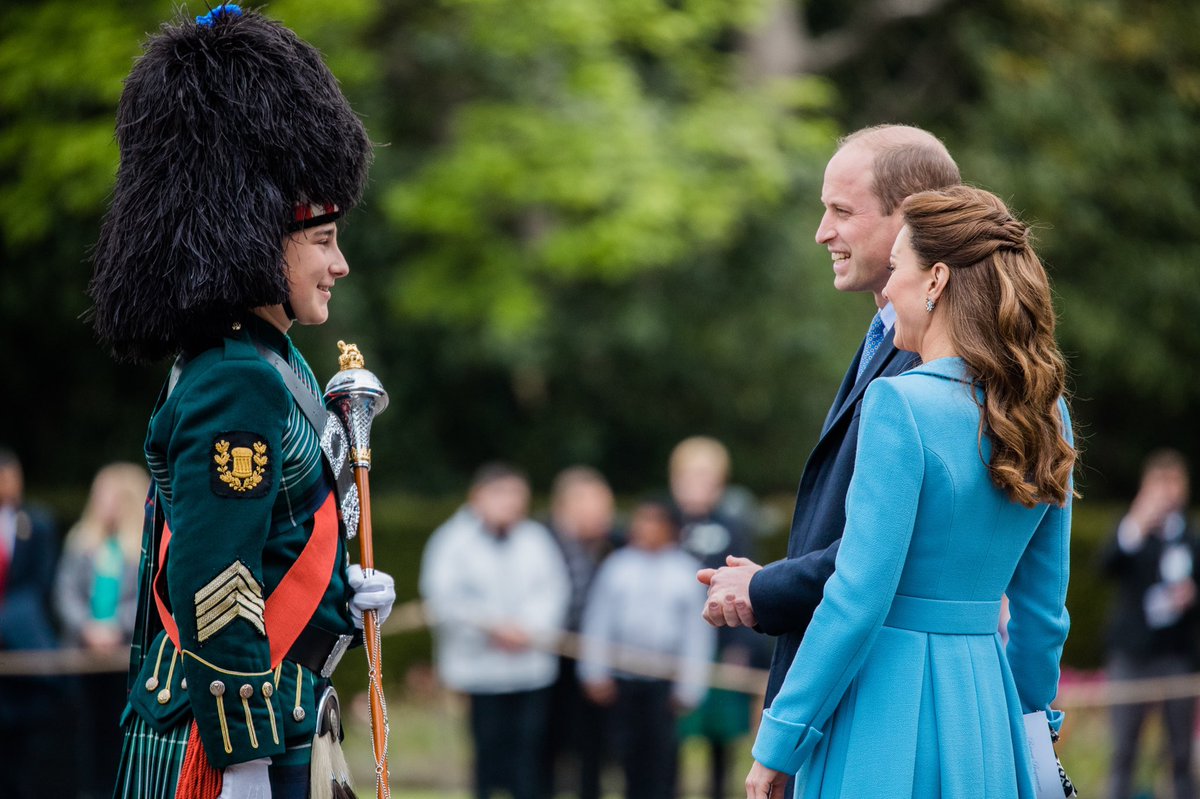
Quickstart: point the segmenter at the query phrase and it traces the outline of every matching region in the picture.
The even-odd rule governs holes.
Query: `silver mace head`
[[[356,345],[338,341],[340,370],[328,381],[325,390],[325,404],[345,425],[349,441],[351,466],[369,469],[371,464],[370,439],[371,428],[374,418],[385,410],[388,404],[388,396],[378,378],[364,367],[364,359]]]

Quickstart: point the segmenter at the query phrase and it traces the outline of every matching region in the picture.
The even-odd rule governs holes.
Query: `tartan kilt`
[[[185,759],[191,724],[190,717],[165,733],[158,733],[135,714],[130,714],[130,720],[124,729],[124,740],[113,799],[174,799],[180,772]],[[290,750],[270,765],[270,776],[272,787],[272,799],[306,799],[309,795],[309,747],[305,746]]]
[[[165,733],[158,733],[135,714],[130,714],[130,720],[125,727],[124,740],[114,795],[114,799],[174,799],[180,771],[185,757],[191,721],[190,717]]]

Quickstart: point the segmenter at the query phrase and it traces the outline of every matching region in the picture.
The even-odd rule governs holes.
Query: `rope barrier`
[[[1166,677],[1116,681],[1110,680],[1062,685],[1054,706],[1063,710],[1098,709],[1115,705],[1152,703],[1200,696],[1200,673]],[[64,648],[51,650],[0,651],[0,679],[22,676],[54,676],[127,671],[129,662],[128,648],[105,654],[80,648]],[[646,677],[671,678],[676,672],[676,658],[627,647],[614,647],[614,669]],[[709,684],[713,687],[760,696],[766,689],[768,671],[734,664],[715,663],[711,668]],[[383,636],[390,636],[420,631],[430,626],[430,619],[422,602],[415,600],[396,605],[381,630]],[[581,651],[583,637],[576,633],[561,632],[534,641],[535,647],[548,653],[577,658]]]
[[[0,651],[0,679],[19,676],[53,676],[127,671],[129,667],[129,649],[124,648],[111,653],[98,653],[80,648],[65,648],[50,650]]]

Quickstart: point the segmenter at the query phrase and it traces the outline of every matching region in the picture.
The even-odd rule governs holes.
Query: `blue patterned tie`
[[[856,377],[856,381],[860,379],[882,342],[884,335],[884,324],[878,311],[874,317],[865,338],[864,346]]]

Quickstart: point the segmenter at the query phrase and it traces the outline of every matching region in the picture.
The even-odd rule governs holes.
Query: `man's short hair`
[[[883,215],[890,216],[904,199],[917,192],[940,189],[960,184],[961,176],[957,165],[940,139],[925,130],[911,126],[886,124],[863,128],[844,137],[838,143],[839,150],[850,144],[859,144],[873,152],[873,192],[880,202]]]
[[[661,492],[654,492],[639,496],[632,510],[634,514],[641,509],[655,510],[672,527],[677,541],[684,523],[683,515],[678,507],[669,496]]]
[[[16,454],[13,450],[4,447],[0,447],[0,469],[16,468],[20,468],[20,461]]]
[[[1186,458],[1181,452],[1172,448],[1161,448],[1151,452],[1145,459],[1143,465],[1143,475],[1153,472],[1167,470],[1177,471],[1187,474],[1189,470]]]
[[[566,468],[559,472],[553,481],[552,490],[552,495],[556,497],[579,485],[597,485],[609,488],[608,482],[598,470],[592,467],[584,465],[574,465]]]
[[[475,472],[470,485],[470,489],[474,490],[488,484],[505,479],[517,479],[527,484],[529,482],[526,473],[514,466],[505,462],[493,461],[482,465]]]
[[[730,470],[730,456],[727,448],[717,439],[707,436],[692,436],[678,443],[671,453],[669,460],[669,473],[674,473],[688,464],[698,460],[713,464],[721,474],[724,479],[728,479]]]

